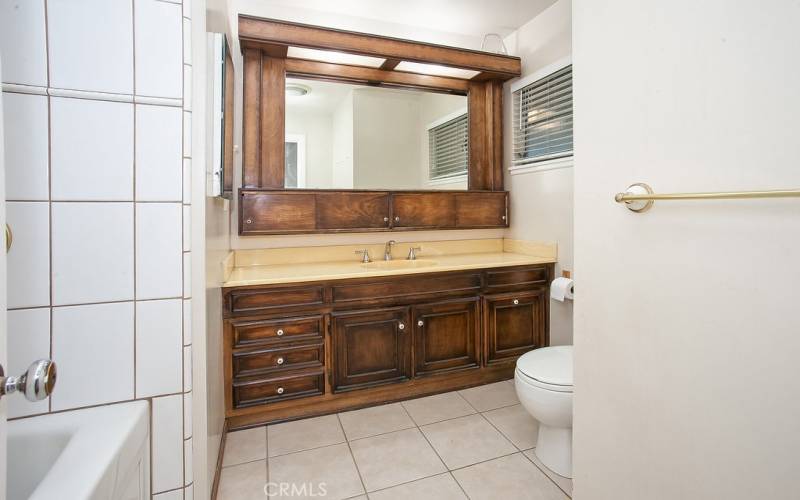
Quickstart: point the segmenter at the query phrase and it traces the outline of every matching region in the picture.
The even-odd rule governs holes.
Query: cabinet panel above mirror
[[[431,189],[467,189],[469,146],[467,96],[429,92],[420,90],[384,88],[318,80],[286,78],[285,125],[285,188],[410,190]]]

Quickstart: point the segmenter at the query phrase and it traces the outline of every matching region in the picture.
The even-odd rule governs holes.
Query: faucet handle
[[[423,248],[419,247],[413,247],[413,246],[409,248],[409,252],[407,258],[407,260],[416,260],[417,256],[417,252],[421,252]]]
[[[371,259],[369,255],[369,251],[368,249],[364,249],[362,250],[357,250],[356,249],[355,254],[361,254],[362,256],[361,262],[364,263],[370,263]]]

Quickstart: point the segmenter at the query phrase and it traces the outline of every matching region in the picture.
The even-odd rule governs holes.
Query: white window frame
[[[297,144],[297,188],[306,188],[306,138],[305,134],[285,134],[285,143],[293,143]]]
[[[531,74],[514,81],[510,86],[510,92],[512,96],[516,91],[552,74],[563,69],[572,64],[572,60],[571,56],[567,56],[539,69]],[[553,170],[565,168],[572,168],[574,165],[574,156],[551,159],[525,165],[514,166],[513,164],[508,167],[508,172],[512,175]],[[512,138],[512,151],[513,149],[513,136]]]
[[[469,160],[467,166],[467,172],[460,175],[450,177],[431,179],[431,166],[429,160],[428,168],[427,185],[432,186],[453,184],[466,181],[468,176],[469,164]],[[468,115],[468,107],[464,107],[456,110],[435,120],[426,126],[426,131],[429,135],[430,130],[459,117],[463,115]],[[430,159],[430,150],[429,153],[428,151]]]

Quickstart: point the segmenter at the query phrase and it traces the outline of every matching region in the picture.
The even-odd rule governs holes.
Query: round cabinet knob
[[[284,360],[285,361],[283,357],[279,357],[276,362],[277,362],[278,365],[280,365],[284,364]]]
[[[383,221],[386,222],[387,222],[389,221],[389,217],[387,216],[385,217],[383,217]]]
[[[421,327],[425,324],[424,323],[422,320],[418,320],[417,325]]]
[[[246,224],[252,224],[252,219],[248,219],[244,222],[246,222]]]
[[[284,330],[282,329],[278,329],[276,333],[278,337],[279,336],[283,336],[284,334]]]
[[[501,218],[504,222],[507,218],[504,214]]]
[[[398,216],[397,215],[394,219],[395,222],[400,222],[400,217]]]
[[[399,323],[398,328],[398,329],[402,331],[403,330],[405,329],[405,324],[403,323]]]
[[[519,303],[519,299],[514,299],[513,302],[514,305],[518,305]]]
[[[284,393],[284,388],[282,387],[278,387],[276,392],[280,395]]]

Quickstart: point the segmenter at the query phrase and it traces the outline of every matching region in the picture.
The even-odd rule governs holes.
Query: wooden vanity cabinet
[[[518,293],[510,293],[486,296],[484,300],[484,330],[486,337],[486,365],[514,359],[533,349],[547,345],[548,339],[544,321],[549,297],[549,289],[543,288],[537,290]]]
[[[424,376],[464,369],[478,368],[480,360],[480,297],[445,301],[415,306],[413,319],[414,333],[415,376]]]
[[[336,280],[317,282],[223,288],[223,351],[226,415],[232,428],[325,414],[464,388],[513,378],[516,358],[529,350],[548,345],[549,284],[553,277],[553,263],[498,268]]]
[[[331,314],[333,361],[333,392],[340,392],[407,380],[411,375],[411,359],[412,333],[409,324],[409,308],[397,308],[335,313]]]

